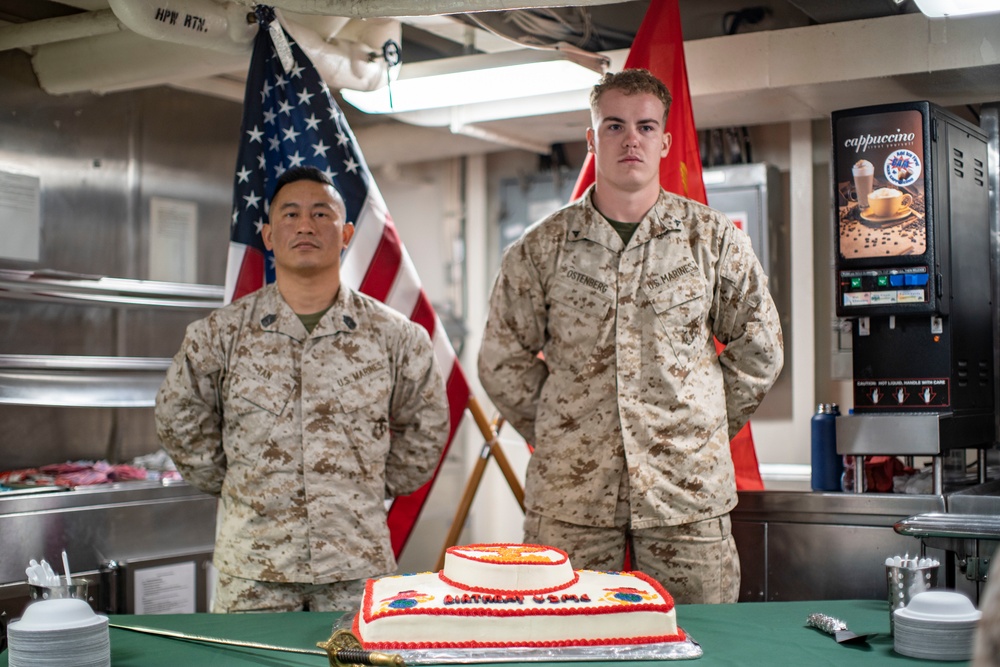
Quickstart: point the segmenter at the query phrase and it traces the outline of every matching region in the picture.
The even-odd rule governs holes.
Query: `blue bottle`
[[[811,486],[814,491],[841,491],[841,478],[844,470],[842,457],[837,454],[836,443],[836,419],[840,414],[838,404],[819,404],[816,414],[811,419]]]

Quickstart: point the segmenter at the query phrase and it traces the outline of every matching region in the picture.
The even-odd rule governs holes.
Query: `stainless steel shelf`
[[[50,271],[23,271],[0,269],[0,298],[8,298],[83,305],[99,305],[122,308],[214,309],[223,305],[224,291],[223,286],[125,279]]]
[[[119,408],[151,407],[171,359],[160,358],[36,355],[0,355],[0,404],[64,407]],[[223,286],[126,279],[52,271],[24,271],[0,269],[0,299],[17,299],[73,305],[152,309],[213,309],[223,305],[224,290]]]
[[[165,358],[69,356],[0,355],[0,404],[66,407],[131,408],[155,406],[155,395],[172,360]]]

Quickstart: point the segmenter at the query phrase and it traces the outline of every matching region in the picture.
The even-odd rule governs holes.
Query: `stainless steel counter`
[[[780,491],[740,492],[738,506],[732,515],[734,535],[740,555],[742,568],[741,601],[771,601],[837,599],[886,599],[885,562],[888,556],[919,553],[921,546],[919,540],[895,533],[893,525],[900,520],[921,513],[946,511],[946,497],[933,495],[860,494]],[[944,561],[945,552],[931,549],[928,553]]]
[[[197,611],[206,611],[206,568],[214,547],[216,500],[184,483],[127,482],[62,491],[28,495],[0,494],[0,611],[6,611],[10,619],[19,616],[28,598],[25,569],[31,559],[46,559],[61,574],[61,551],[66,549],[72,572],[89,580],[92,606],[103,611],[130,612],[133,605],[130,584],[135,571],[155,564],[183,562],[195,564]]]
[[[60,563],[61,549],[66,548],[72,568],[78,572],[97,571],[103,559],[125,560],[158,552],[184,552],[213,548],[216,501],[185,483],[165,484],[146,482],[129,482],[119,484],[83,487],[68,491],[28,496],[0,496],[0,534],[3,538],[0,548],[0,584],[23,581],[28,560],[45,558],[54,564]]]
[[[863,525],[885,525],[886,518],[930,511],[945,511],[945,497],[936,495],[915,495],[868,493],[861,494],[847,493],[775,491],[758,492],[740,492],[737,514],[746,520],[765,517],[771,520],[782,520],[807,521],[811,523],[839,523],[846,515]]]

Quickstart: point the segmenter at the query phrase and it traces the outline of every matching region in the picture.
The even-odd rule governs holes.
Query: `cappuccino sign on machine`
[[[952,447],[988,446],[994,439],[993,333],[991,307],[991,266],[986,135],[976,126],[926,101],[842,110],[833,113],[836,288],[836,315],[852,319],[854,415],[924,414],[934,421],[936,428],[919,427],[920,433],[930,431],[929,441],[908,452],[913,443],[874,443],[901,434],[898,423],[883,430],[888,421],[880,420],[878,428],[862,422],[845,423],[846,449],[852,448],[851,437],[864,441],[860,450],[840,453],[935,454]],[[838,450],[843,448],[838,424]]]
[[[936,311],[937,279],[933,266],[935,255],[932,202],[934,191],[929,186],[934,167],[928,163],[929,105],[925,103],[851,110],[834,113],[837,212],[838,315],[895,314]]]

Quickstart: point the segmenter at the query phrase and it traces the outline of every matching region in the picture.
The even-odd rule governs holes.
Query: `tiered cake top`
[[[553,547],[521,544],[481,544],[477,545],[451,547],[446,551],[444,568],[440,575],[442,580],[455,587],[469,591],[487,593],[516,592],[523,594],[537,594],[548,593],[570,587],[578,581],[579,576],[572,568],[567,553]],[[483,582],[490,582],[489,589],[483,586]]]

